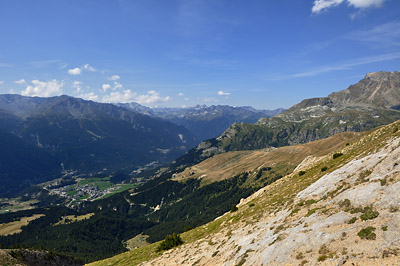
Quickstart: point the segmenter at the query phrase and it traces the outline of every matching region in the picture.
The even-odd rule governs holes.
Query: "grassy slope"
[[[35,214],[35,215],[28,217],[24,217],[17,221],[12,222],[3,224],[0,224],[0,235],[4,235],[4,236],[13,234],[21,232],[21,227],[28,225],[30,221],[32,221],[41,217],[45,215],[41,214]]]
[[[229,178],[244,172],[249,172],[256,171],[262,167],[285,168],[292,170],[308,156],[321,157],[333,151],[346,144],[354,141],[361,137],[362,133],[346,132],[328,138],[301,145],[288,146],[275,149],[267,149],[252,151],[235,151],[216,155],[196,165],[187,168],[182,172],[176,175],[174,180],[181,181],[191,178],[202,178],[202,185]]]
[[[293,199],[295,195],[316,181],[325,174],[338,168],[346,164],[356,157],[371,152],[373,152],[383,146],[385,140],[399,135],[400,121],[369,132],[360,140],[353,142],[348,146],[344,145],[337,147],[335,152],[341,151],[344,155],[336,159],[332,158],[331,154],[324,159],[312,165],[307,169],[305,174],[301,176],[295,173],[291,174],[264,188],[262,191],[265,196],[261,197],[257,197],[249,202],[245,206],[241,206],[237,212],[224,214],[221,218],[182,234],[181,237],[185,243],[190,243],[202,239],[205,241],[212,239],[212,235],[222,231],[229,233],[230,228],[237,228],[245,224],[257,222],[262,215],[266,212],[274,212],[285,208],[294,209]],[[135,265],[159,256],[162,254],[155,251],[158,243],[153,243],[151,245],[133,250],[102,261],[96,262],[89,264],[94,266],[111,265]],[[321,172],[321,168],[325,166],[329,169],[325,172]],[[248,205],[254,203],[254,207],[249,208]]]

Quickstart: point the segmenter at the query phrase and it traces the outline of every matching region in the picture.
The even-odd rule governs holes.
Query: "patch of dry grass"
[[[20,221],[9,222],[11,223],[0,224],[0,235],[4,236],[13,234],[21,232],[21,227],[24,226],[28,225],[30,221],[32,221],[41,217],[45,215],[43,214],[35,214],[35,215],[28,217],[24,217],[19,220]]]

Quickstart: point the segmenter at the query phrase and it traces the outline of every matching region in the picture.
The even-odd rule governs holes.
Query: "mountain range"
[[[219,135],[233,122],[255,122],[261,117],[270,116],[282,110],[273,111],[257,110],[250,107],[209,106],[198,106],[191,108],[149,108],[135,103],[114,105],[94,102],[68,96],[62,96],[46,98],[20,96],[22,95],[0,95],[0,132],[2,136],[0,143],[5,148],[0,151],[0,157],[3,158],[0,168],[3,178],[0,194],[8,191],[12,194],[31,184],[40,183],[61,176],[63,172],[78,172],[83,174],[122,172],[128,174],[147,165],[160,165],[168,163],[205,139]]]
[[[383,72],[369,73],[359,82],[342,91],[335,92],[326,97],[306,99],[285,111],[270,118],[262,118],[253,124],[247,123],[233,123],[224,133],[217,137],[203,142],[197,146],[194,150],[190,151],[186,157],[181,159],[187,161],[199,161],[218,153],[229,151],[258,149],[268,147],[278,147],[303,143],[320,139],[342,132],[349,131],[360,132],[393,122],[400,119],[399,105],[400,101],[400,72]]]
[[[16,185],[35,183],[53,178],[55,173],[60,175],[62,170],[67,171],[78,171],[82,173],[111,172],[117,171],[129,173],[133,170],[153,162],[164,163],[170,161],[195,145],[197,141],[187,129],[162,119],[151,117],[109,104],[97,103],[67,96],[44,98],[15,95],[0,95],[1,135],[0,144],[8,148],[0,150],[0,155],[3,159],[1,166],[3,180],[8,180]],[[5,191],[10,187],[1,185],[0,193]]]
[[[271,110],[259,110],[248,106],[236,107],[225,105],[213,105],[209,106],[203,105],[197,105],[193,107],[177,108],[149,108],[136,103],[117,104],[117,105],[154,117],[165,119],[175,124],[183,126],[186,128],[201,141],[219,136],[223,132],[232,124],[236,122],[254,123],[264,117],[271,117],[285,110],[282,108]]]

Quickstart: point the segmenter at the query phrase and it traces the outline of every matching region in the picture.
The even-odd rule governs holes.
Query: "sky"
[[[252,106],[259,109],[287,108],[306,98],[326,96],[335,91],[342,90],[362,79],[366,73],[380,71],[400,71],[400,1],[394,0],[155,0],[0,0],[0,93],[13,93],[28,96],[55,96],[64,94],[100,102],[136,102],[148,106],[184,107],[198,104],[215,105]]]

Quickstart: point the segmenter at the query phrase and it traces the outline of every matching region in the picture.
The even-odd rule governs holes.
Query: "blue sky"
[[[51,96],[64,94],[102,102],[137,102],[149,106],[192,106],[198,104],[208,104],[250,105],[257,108],[270,109],[290,106],[305,98],[325,96],[334,91],[341,90],[357,82],[368,72],[400,70],[400,1],[395,0],[221,0],[5,0],[0,0],[0,93],[15,93],[31,96]]]

